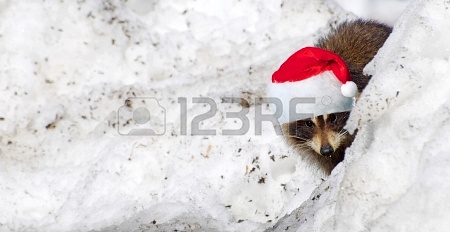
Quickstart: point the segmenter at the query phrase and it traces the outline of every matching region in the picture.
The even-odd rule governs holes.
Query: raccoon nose
[[[321,155],[329,157],[330,156],[334,153],[334,149],[329,145],[325,145],[321,147],[320,151]]]

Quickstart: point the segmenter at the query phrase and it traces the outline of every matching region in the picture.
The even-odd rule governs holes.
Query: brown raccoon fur
[[[312,164],[317,166],[321,170],[328,174],[330,174],[334,167],[344,159],[346,148],[350,146],[353,141],[355,134],[351,135],[344,129],[350,112],[341,112],[319,116],[309,119],[300,120],[282,125],[283,132],[288,144],[294,146],[299,153],[306,156]],[[326,36],[318,40],[314,46],[328,50],[337,54],[346,62],[352,79],[356,83],[358,90],[357,99],[370,80],[370,76],[364,75],[363,72],[364,67],[370,62],[389,36],[392,30],[389,26],[372,21],[357,20],[342,23],[334,29]]]
[[[353,81],[356,83],[359,93],[363,90],[370,80],[370,76],[364,75],[363,72],[364,67],[370,62],[384,43],[392,31],[392,28],[386,25],[373,21],[357,20],[342,23],[330,32],[330,34],[318,40],[318,42],[314,46],[325,49],[339,55],[346,63]]]

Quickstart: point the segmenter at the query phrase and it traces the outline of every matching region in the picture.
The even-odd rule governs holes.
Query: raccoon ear
[[[347,81],[346,83],[341,86],[341,93],[346,97],[355,97],[357,92],[357,88],[356,84],[352,81]]]

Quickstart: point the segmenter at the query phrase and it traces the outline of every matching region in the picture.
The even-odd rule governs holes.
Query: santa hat
[[[269,87],[268,97],[273,97],[281,100],[283,110],[278,122],[285,123],[325,114],[348,111],[353,107],[357,90],[356,84],[351,81],[351,76],[344,60],[336,54],[324,49],[313,47],[305,47],[289,57],[272,76],[272,82]],[[295,109],[289,109],[289,103],[294,97],[296,102]],[[273,112],[281,106],[271,104],[270,106]]]

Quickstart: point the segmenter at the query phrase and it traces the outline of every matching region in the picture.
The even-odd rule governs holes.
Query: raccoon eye
[[[313,122],[311,120],[307,120],[306,122],[305,120],[305,125],[308,127],[312,127],[313,126]]]
[[[334,114],[330,114],[329,117],[330,122],[335,122],[337,118],[338,117]]]

